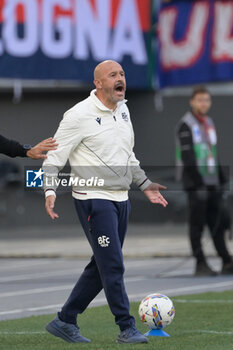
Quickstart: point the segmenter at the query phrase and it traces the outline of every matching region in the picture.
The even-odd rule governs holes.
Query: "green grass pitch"
[[[22,319],[5,321],[0,321],[0,350],[67,350],[71,349],[106,350],[112,350],[121,348],[133,350],[137,348],[141,350],[145,349],[150,350],[154,349],[163,350],[233,350],[233,291],[226,291],[183,296],[171,298],[175,304],[176,313],[174,322],[164,330],[170,334],[170,338],[150,337],[149,344],[127,345],[116,344],[115,341],[119,332],[118,328],[114,323],[114,319],[107,306],[92,308],[88,309],[84,314],[79,316],[79,324],[82,334],[93,341],[89,344],[69,344],[58,338],[54,337],[45,331],[44,327],[55,315],[50,315],[31,317]],[[139,303],[131,303],[131,312],[136,318],[138,327],[144,334],[149,329],[139,321],[138,310]]]

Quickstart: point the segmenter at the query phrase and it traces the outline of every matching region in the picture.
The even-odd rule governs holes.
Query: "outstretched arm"
[[[161,204],[164,208],[165,207],[169,204],[161,194],[159,190],[163,190],[167,188],[166,187],[157,183],[152,183],[143,191],[144,193],[151,203],[157,204]]]
[[[163,190],[167,188],[166,187],[157,183],[152,182],[147,178],[145,173],[143,169],[140,167],[140,163],[139,162],[136,158],[135,154],[133,153],[130,160],[131,169],[133,177],[133,182],[138,186],[140,190],[142,190],[151,203],[158,204],[160,204],[166,207],[168,203],[164,198],[159,191],[159,190]]]
[[[165,207],[166,207],[168,203],[164,198],[159,191],[160,190],[166,189],[166,187],[157,183],[154,183],[149,180],[146,175],[144,171],[140,166],[140,164],[133,151],[130,157],[130,164],[132,175],[132,181],[138,186],[140,190],[144,192],[144,193],[151,203],[159,204]],[[134,146],[134,133],[133,128],[131,123],[132,146],[132,150]]]
[[[51,138],[44,140],[35,146],[30,149],[28,149],[16,141],[8,139],[0,135],[0,153],[4,154],[10,157],[28,157],[34,159],[45,159],[46,155],[42,153],[51,150],[55,150],[57,147],[56,141]]]
[[[56,150],[58,145],[55,140],[51,137],[49,138],[44,140],[39,143],[26,152],[26,156],[33,159],[46,159],[47,157],[47,155],[42,152],[47,152],[51,150]]]

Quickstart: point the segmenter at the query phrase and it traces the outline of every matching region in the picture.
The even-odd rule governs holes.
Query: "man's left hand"
[[[151,203],[160,204],[164,207],[166,207],[168,203],[165,199],[161,194],[159,191],[160,190],[165,190],[166,188],[166,187],[157,183],[152,183],[143,191],[144,193]]]

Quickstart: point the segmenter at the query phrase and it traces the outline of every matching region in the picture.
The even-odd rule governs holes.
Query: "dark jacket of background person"
[[[179,140],[181,148],[181,157],[183,162],[182,181],[185,190],[193,190],[204,189],[205,186],[202,175],[200,173],[196,162],[196,158],[194,150],[194,145],[193,141],[192,132],[189,126],[185,122],[181,122],[179,126],[177,132],[177,136]],[[218,174],[219,186],[224,185],[228,180],[227,171],[218,163]]]
[[[27,151],[19,142],[5,138],[4,136],[0,135],[0,153],[4,154],[11,157],[15,157],[19,156],[20,157],[26,157],[26,153]]]

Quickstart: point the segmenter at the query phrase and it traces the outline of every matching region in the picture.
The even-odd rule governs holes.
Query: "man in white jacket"
[[[102,179],[101,184],[98,188],[98,181],[91,187],[83,187],[74,182],[72,194],[80,221],[93,251],[93,256],[72,291],[68,299],[55,319],[45,327],[49,332],[69,342],[88,342],[91,341],[81,335],[77,326],[77,315],[83,312],[103,287],[110,308],[120,329],[118,343],[147,343],[148,339],[139,332],[135,325],[135,319],[129,314],[129,301],[125,289],[123,276],[124,270],[122,247],[127,228],[130,207],[128,192],[131,182],[135,183],[144,193],[152,203],[157,203],[166,207],[167,203],[158,190],[166,188],[150,181],[146,176],[133,152],[134,142],[134,134],[125,98],[126,84],[125,75],[121,65],[114,61],[104,61],[95,68],[94,75],[94,83],[97,89],[92,91],[89,97],[76,105],[66,112],[54,137],[59,145],[57,150],[48,153],[48,157],[43,165],[45,173],[45,181],[46,211],[52,219],[58,218],[58,214],[54,212],[54,208],[56,196],[56,186],[53,180],[69,159],[72,174],[77,178],[87,180],[88,174],[97,179]]]

